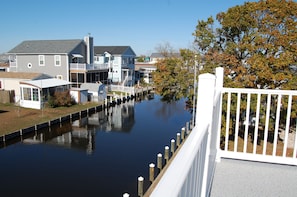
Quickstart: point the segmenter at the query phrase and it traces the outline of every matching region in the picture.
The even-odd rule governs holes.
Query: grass
[[[25,128],[32,126],[36,124],[48,121],[66,115],[100,105],[100,103],[89,102],[85,104],[80,104],[74,105],[70,107],[62,107],[52,108],[46,107],[42,110],[33,109],[25,108],[20,107],[13,104],[0,104],[0,136]]]

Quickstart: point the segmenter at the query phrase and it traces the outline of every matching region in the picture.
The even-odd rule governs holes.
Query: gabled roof
[[[34,40],[24,41],[8,52],[8,54],[67,54],[69,53],[80,44],[84,40],[76,39],[74,40]]]
[[[0,78],[13,79],[27,79],[31,80],[42,79],[52,78],[51,76],[41,73],[36,73],[20,72],[0,72]]]
[[[134,52],[130,46],[94,46],[94,53],[97,54],[104,54],[104,52],[107,52],[113,55],[121,55],[125,53],[126,51],[131,50],[132,54],[136,56],[135,52]]]

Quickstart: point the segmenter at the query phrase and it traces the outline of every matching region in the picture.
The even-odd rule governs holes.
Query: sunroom
[[[56,91],[64,91],[69,89],[71,83],[67,81],[54,78],[49,78],[51,79],[42,79],[38,80],[22,81],[20,83],[20,94],[21,92],[20,105],[21,107],[37,109],[42,109],[42,106],[43,108],[45,102],[48,101],[49,96],[53,95]]]

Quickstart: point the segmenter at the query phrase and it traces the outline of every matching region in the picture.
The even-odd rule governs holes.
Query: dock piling
[[[143,197],[143,186],[144,178],[140,176],[139,178],[138,176],[138,195],[139,197]]]
[[[157,167],[160,171],[161,170],[163,165],[162,164],[162,155],[160,152],[157,156]]]
[[[152,183],[154,181],[154,177],[155,171],[154,173],[155,165],[156,164],[152,163],[150,164],[149,165],[149,179]]]

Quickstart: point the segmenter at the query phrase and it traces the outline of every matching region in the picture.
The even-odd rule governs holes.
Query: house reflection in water
[[[106,109],[94,114],[89,117],[85,117],[78,120],[71,122],[63,123],[63,125],[58,125],[45,130],[40,132],[32,138],[23,139],[23,143],[43,143],[51,145],[60,146],[67,148],[71,148],[84,151],[88,154],[92,154],[95,149],[95,134],[100,131],[111,132],[115,131],[120,132],[124,132],[128,133],[132,128],[134,124],[134,101],[130,100],[129,102],[122,103],[121,105],[117,105],[111,108]]]

